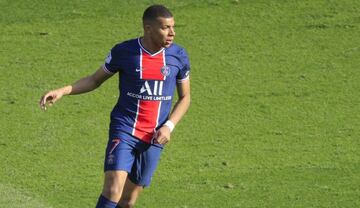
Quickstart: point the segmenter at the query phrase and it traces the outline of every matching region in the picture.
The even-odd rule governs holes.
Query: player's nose
[[[170,36],[175,36],[175,32],[174,28],[170,28],[169,33]]]

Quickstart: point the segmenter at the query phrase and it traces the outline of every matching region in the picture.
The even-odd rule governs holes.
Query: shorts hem
[[[132,172],[123,168],[118,168],[114,167],[116,168],[110,168],[104,169],[104,173],[108,171],[125,171],[129,174]]]
[[[142,186],[144,188],[149,186],[151,184],[147,184],[141,183],[137,181],[133,178],[132,179],[131,175],[128,175],[128,179],[134,184],[138,186]]]

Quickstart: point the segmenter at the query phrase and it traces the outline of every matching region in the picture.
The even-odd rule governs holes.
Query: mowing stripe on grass
[[[40,200],[35,198],[29,194],[22,192],[11,186],[3,184],[0,183],[0,208],[47,208],[51,208],[52,206],[47,205]]]

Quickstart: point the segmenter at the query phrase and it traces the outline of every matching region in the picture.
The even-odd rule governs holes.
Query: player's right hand
[[[61,90],[53,90],[46,93],[46,94],[42,96],[40,100],[39,105],[42,110],[46,110],[47,103],[50,107],[53,104],[63,96],[63,94]]]
[[[166,126],[162,126],[157,132],[156,130],[155,137],[155,143],[161,144],[165,145],[166,144],[170,141],[170,135],[171,133],[169,127]]]

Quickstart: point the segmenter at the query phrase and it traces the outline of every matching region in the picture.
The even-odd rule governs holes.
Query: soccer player
[[[111,120],[109,128],[109,139],[105,154],[104,168],[105,176],[103,189],[95,208],[133,207],[138,196],[142,191],[144,187],[149,186],[153,174],[165,144],[169,143],[171,133],[176,125],[185,114],[190,104],[190,84],[189,75],[190,67],[188,57],[184,49],[173,43],[175,35],[174,27],[175,23],[172,13],[165,7],[161,5],[152,5],[145,10],[143,16],[143,26],[144,32],[142,37],[122,42],[112,48],[103,65],[92,75],[85,77],[70,85],[47,92],[40,100],[40,107],[45,110],[47,105],[51,105],[65,95],[72,95],[89,92],[97,88],[105,81],[116,73],[119,73],[119,86],[120,96],[111,113]],[[172,100],[175,89],[177,89],[178,99],[171,112]]]

